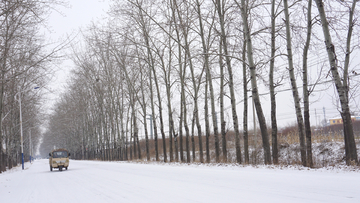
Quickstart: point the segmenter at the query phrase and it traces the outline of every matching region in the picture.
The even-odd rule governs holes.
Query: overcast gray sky
[[[53,11],[47,20],[48,20],[48,28],[43,31],[46,37],[48,42],[55,42],[55,45],[64,41],[69,37],[75,42],[81,39],[75,37],[79,34],[81,29],[84,29],[93,22],[100,22],[106,15],[106,13],[109,8],[110,0],[68,0],[69,5],[68,7],[62,6],[57,6],[57,11]],[[69,72],[73,67],[71,60],[65,58],[60,64],[53,64],[55,71],[54,76],[51,80],[49,86],[50,93],[48,101],[46,105],[49,109],[54,103],[54,102],[58,97],[63,90],[69,76]],[[66,53],[70,54],[72,50],[65,50]]]

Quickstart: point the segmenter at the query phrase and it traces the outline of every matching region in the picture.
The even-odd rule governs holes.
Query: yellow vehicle
[[[69,164],[69,159],[70,153],[65,149],[56,149],[49,153],[49,159],[50,171],[54,170],[52,169],[54,168],[58,168],[61,172],[64,167],[67,171]]]

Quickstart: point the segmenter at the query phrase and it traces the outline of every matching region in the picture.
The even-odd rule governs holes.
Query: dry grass
[[[313,157],[316,167],[329,166],[343,163],[344,155],[343,145],[344,141],[343,136],[341,131],[333,129],[312,130]],[[279,131],[278,135],[279,163],[282,165],[301,165],[300,150],[299,138],[297,128],[296,126],[292,126]],[[259,164],[263,164],[263,157],[262,140],[259,132],[257,136],[254,136],[253,132],[249,131],[249,148],[250,164],[256,165]],[[226,134],[227,148],[227,163],[236,163],[235,136],[235,132],[230,131]],[[199,139],[198,136],[194,136],[195,154],[195,159],[193,159],[192,152],[192,136],[190,136],[189,140],[190,162],[195,163],[200,163]],[[211,163],[215,163],[215,140],[213,134],[209,138],[209,143]],[[154,140],[149,140],[150,153],[151,161],[155,161],[155,145]],[[164,162],[163,153],[163,142],[161,138],[158,141],[159,160]],[[142,157],[141,161],[146,161],[145,139],[140,141]],[[206,137],[202,135],[203,154],[204,162],[206,162]],[[220,162],[224,163],[222,151],[222,138],[219,134],[220,158]],[[243,136],[241,133],[240,138],[240,142],[242,153],[242,158],[244,161],[244,143]],[[186,160],[186,136],[183,136],[183,147],[184,163]],[[169,138],[165,139],[166,144],[167,160],[169,162]],[[360,131],[355,131],[356,138],[359,146],[360,144]],[[175,149],[174,138],[173,141],[173,159],[175,162]],[[271,146],[271,133],[269,130],[269,140]],[[177,141],[180,147],[180,139],[178,136]],[[332,147],[336,146],[336,152]],[[133,151],[133,158],[135,157]]]
[[[312,139],[312,143],[331,142],[343,142],[344,139],[342,133],[340,132],[334,132],[326,134],[325,134],[321,132],[314,132],[313,131],[311,141]],[[298,144],[299,142],[299,133],[297,132],[291,132],[291,133],[284,135],[285,134],[281,134],[278,136],[278,140],[279,144],[287,143],[290,144]]]

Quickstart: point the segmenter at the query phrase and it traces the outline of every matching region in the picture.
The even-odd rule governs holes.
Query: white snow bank
[[[288,168],[261,166],[257,168],[232,165],[223,166],[215,165],[153,164],[138,164],[122,162],[77,161],[71,160],[69,170],[61,172],[57,170],[50,172],[47,160],[37,160],[32,165],[28,164],[25,171],[18,167],[0,175],[0,196],[1,202],[34,202],[39,203],[60,202],[126,202],[303,202],[360,202],[360,173],[342,170],[311,169],[301,170],[297,168]]]

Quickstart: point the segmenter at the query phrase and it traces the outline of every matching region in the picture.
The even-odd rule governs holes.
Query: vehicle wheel
[[[68,167],[65,167],[66,170],[68,170]]]
[[[50,167],[50,171],[53,171],[53,169],[51,165]]]
[[[62,171],[62,167],[59,167],[59,171]]]

